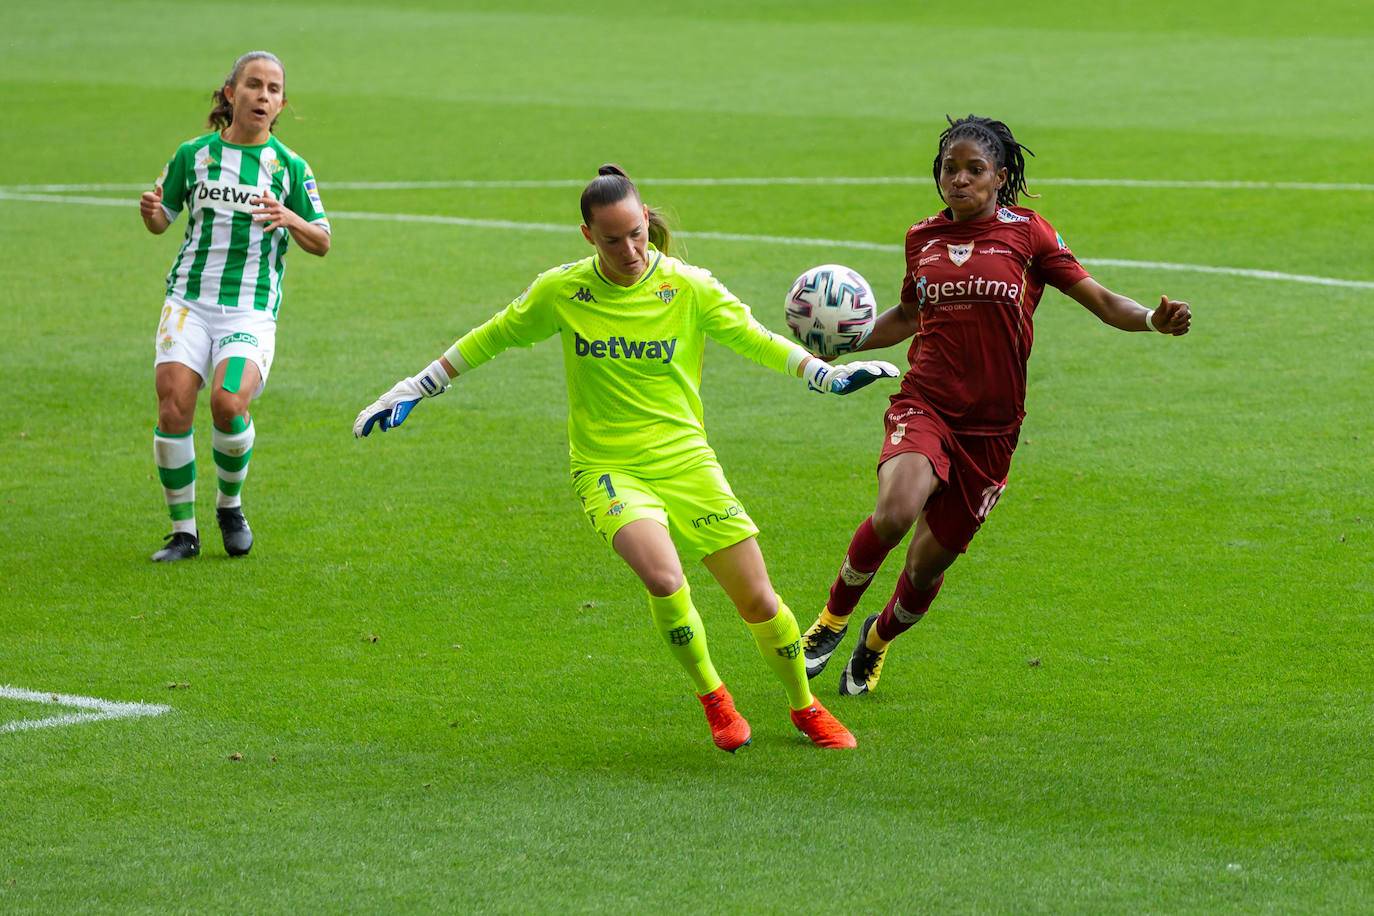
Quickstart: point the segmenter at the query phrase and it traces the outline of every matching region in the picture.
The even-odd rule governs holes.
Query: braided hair
[[[1033,152],[1016,141],[1009,127],[1002,121],[970,115],[957,121],[945,116],[950,126],[940,134],[938,150],[934,160],[933,172],[938,190],[943,158],[947,149],[959,140],[969,140],[977,144],[994,160],[997,169],[1007,168],[1009,180],[998,190],[997,203],[1001,206],[1015,206],[1021,193],[1031,197],[1039,197],[1027,191],[1024,154],[1035,156]]]
[[[212,93],[213,108],[207,118],[207,129],[222,130],[231,125],[233,120],[233,109],[224,89],[235,87],[247,64],[253,60],[264,59],[275,63],[282,71],[284,79],[284,66],[276,55],[264,50],[247,52],[238,58],[225,80],[223,85]],[[275,126],[275,117],[269,127],[270,132]]]
[[[636,186],[621,167],[611,162],[598,168],[598,176],[585,187],[580,202],[584,225],[591,226],[592,222],[591,208],[615,204],[632,195],[636,201],[642,204],[642,199]],[[649,241],[660,251],[666,254],[672,241],[670,227],[664,214],[651,206],[648,210],[648,229]]]

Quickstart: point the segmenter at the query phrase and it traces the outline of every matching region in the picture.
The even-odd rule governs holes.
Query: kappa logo
[[[968,244],[958,245],[951,244],[947,245],[950,259],[955,266],[961,266],[971,257],[974,247],[973,242]]]
[[[576,293],[568,298],[573,301],[588,302],[596,302],[597,300],[589,288],[585,287],[580,287]]]
[[[654,293],[666,304],[670,304],[678,292],[678,289],[672,287],[666,282]]]

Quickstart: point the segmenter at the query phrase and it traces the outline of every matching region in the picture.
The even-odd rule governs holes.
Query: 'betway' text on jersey
[[[208,305],[249,308],[266,311],[275,317],[280,306],[285,254],[289,244],[289,232],[281,226],[268,233],[252,218],[253,198],[271,196],[307,221],[330,229],[308,164],[273,136],[261,146],[241,146],[224,142],[216,132],[185,142],[171,158],[158,182],[163,191],[162,205],[169,220],[175,220],[183,208],[189,211],[185,238],[167,279],[167,294]]]
[[[545,272],[506,308],[458,340],[459,353],[474,368],[513,346],[529,346],[556,335],[560,339],[569,404],[568,425],[571,464],[574,471],[619,468],[647,478],[666,476],[715,458],[705,436],[699,389],[707,337],[781,373],[800,348],[760,325],[746,306],[707,271],[658,252],[649,247],[649,270],[630,287],[608,281],[598,269],[596,255]]]
[[[656,359],[666,363],[670,362],[677,345],[677,338],[672,338],[661,340],[635,340],[622,337],[609,337],[603,340],[587,340],[574,331],[574,348],[577,356],[590,356],[594,358],[629,359]]]

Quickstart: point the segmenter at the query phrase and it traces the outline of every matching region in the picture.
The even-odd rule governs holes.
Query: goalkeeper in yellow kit
[[[815,391],[842,395],[899,372],[887,362],[863,362],[834,367],[763,328],[744,305],[707,271],[668,256],[669,231],[659,214],[643,204],[637,188],[618,166],[607,165],[581,194],[582,230],[596,254],[542,273],[522,295],[484,324],[467,333],[419,374],[401,381],[360,413],[353,427],[356,437],[399,425],[422,398],[440,395],[453,379],[514,346],[531,346],[556,334],[560,335],[568,389],[572,484],[592,525],[638,576],[648,592],[652,619],[701,700],[716,746],[731,752],[750,742],[750,730],[711,662],[702,621],[692,602],[679,554],[701,561],[725,591],[752,632],[763,658],[784,685],[793,723],[819,747],[855,747],[855,737],[810,694],[795,617],[773,590],[755,535],[759,532],[733,493],[704,434],[699,387],[706,336],[763,365],[802,378]]]

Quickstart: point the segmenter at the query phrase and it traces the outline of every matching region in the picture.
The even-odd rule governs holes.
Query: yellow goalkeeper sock
[[[805,661],[802,654],[799,628],[792,612],[779,598],[778,612],[772,619],[759,623],[747,623],[754,637],[761,655],[781,681],[787,694],[790,707],[795,710],[806,709],[812,704],[812,698],[805,671]]]
[[[691,601],[689,587],[685,582],[683,587],[671,595],[664,597],[649,595],[650,608],[654,623],[664,638],[671,653],[681,665],[691,680],[697,695],[706,695],[723,683],[710,659],[705,632],[700,616]]]

